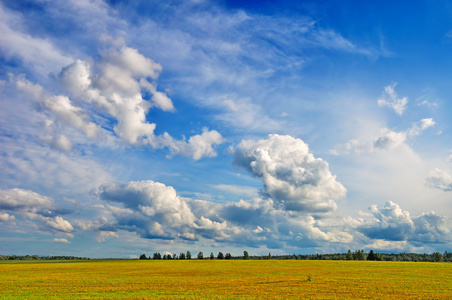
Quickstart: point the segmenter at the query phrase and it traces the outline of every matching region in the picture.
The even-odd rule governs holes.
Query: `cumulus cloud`
[[[382,95],[381,98],[379,98],[377,102],[380,107],[386,106],[392,108],[397,114],[401,116],[404,112],[406,108],[407,102],[408,104],[408,99],[407,97],[399,98],[395,90],[397,83],[395,82],[385,87]]]
[[[103,51],[98,59],[78,60],[62,69],[58,76],[62,87],[70,95],[51,95],[41,85],[32,83],[21,76],[14,78],[17,89],[23,92],[27,99],[33,100],[33,104],[38,111],[45,113],[46,119],[42,120],[47,134],[40,137],[41,141],[56,149],[67,152],[73,148],[73,137],[68,135],[71,129],[75,129],[93,141],[112,141],[114,136],[119,138],[123,143],[134,145],[148,145],[153,148],[169,148],[170,156],[179,155],[191,157],[196,161],[204,157],[213,157],[217,155],[214,146],[225,142],[220,133],[215,130],[202,129],[202,133],[180,140],[174,138],[167,132],[157,137],[154,133],[157,125],[148,121],[147,116],[150,109],[159,109],[169,112],[176,112],[172,101],[164,92],[158,91],[156,81],[162,69],[161,65],[139,53],[136,49],[122,45],[112,47]]]
[[[4,190],[0,190],[0,209],[16,210],[31,209],[38,207],[42,209],[51,209],[54,205],[54,200],[48,197],[39,194],[29,190],[14,188],[15,189]]]
[[[397,132],[386,129],[384,129],[384,134],[377,139],[373,144],[374,147],[384,149],[393,149],[398,147],[403,144],[406,140],[406,133],[404,132]]]
[[[15,188],[16,189],[0,190],[0,209],[13,212],[25,220],[29,220],[36,223],[36,224],[44,229],[64,233],[71,237],[73,237],[71,233],[74,229],[70,222],[59,216],[53,216],[58,209],[57,208],[54,200],[48,197],[44,196],[32,191]],[[15,218],[14,216],[10,216],[6,213],[1,214],[1,220],[11,220]]]
[[[188,205],[183,199],[178,196],[173,188],[157,182],[149,181],[143,181],[139,182],[131,182],[121,185],[111,184],[101,186],[98,192],[100,199],[112,202],[118,202],[132,210],[133,214],[126,214],[116,215],[118,222],[128,228],[135,226],[138,230],[140,235],[147,238],[165,238],[172,239],[177,237],[178,230],[187,231],[195,227],[195,217]]]
[[[90,121],[89,112],[77,106],[66,96],[59,95],[53,96],[49,95],[39,84],[35,84],[20,76],[16,81],[17,88],[25,93],[28,99],[35,101],[38,105],[38,109],[42,108],[50,113],[54,120],[60,124],[76,129],[90,139],[97,139],[101,131],[101,127],[98,125]],[[58,149],[67,151],[72,148],[72,143],[66,135],[62,134],[52,135],[42,136],[41,140]],[[46,120],[44,123],[46,129],[50,129],[54,125],[54,121],[50,120]]]
[[[234,160],[234,164],[246,170],[263,181],[264,185],[263,193],[281,207],[288,210],[304,212],[328,212],[337,209],[334,200],[345,196],[346,190],[342,184],[336,181],[336,177],[330,173],[328,163],[320,158],[315,158],[309,151],[308,145],[301,140],[292,137],[273,134],[264,139],[258,141],[244,140],[237,147]]]
[[[122,184],[106,184],[100,187],[97,193],[99,199],[122,206],[124,208],[108,205],[98,208],[111,214],[111,221],[101,220],[93,223],[80,221],[75,224],[84,230],[115,232],[119,230],[125,230],[133,232],[144,238],[174,240],[178,239],[195,241],[200,239],[217,242],[226,242],[238,245],[250,245],[254,247],[265,245],[269,247],[278,248],[302,242],[312,246],[322,242],[330,242],[349,241],[353,239],[351,235],[339,230],[329,230],[327,226],[323,229],[321,223],[311,216],[300,217],[292,212],[277,208],[272,199],[258,197],[248,201],[231,202],[222,204],[204,200],[195,200],[178,196],[173,187],[149,180]]]
[[[156,127],[156,123],[148,123],[146,115],[152,107],[171,112],[175,111],[172,101],[165,93],[157,90],[155,81],[162,69],[161,65],[139,53],[136,49],[123,46],[118,49],[113,48],[104,52],[100,60],[85,61],[79,60],[63,69],[59,76],[63,85],[73,96],[82,101],[93,105],[100,111],[109,115],[117,120],[117,124],[113,128],[114,133],[123,141],[135,145],[149,145],[154,148],[168,147],[171,154],[168,156],[179,155],[188,156],[198,160],[203,157],[211,157],[216,156],[216,152],[212,147],[225,141],[217,131],[204,128],[202,134],[191,136],[188,141],[175,139],[165,132],[162,136],[155,136],[154,132]],[[143,91],[152,94],[148,99],[143,98]]]
[[[431,170],[427,178],[425,183],[427,187],[438,189],[445,191],[452,191],[452,176],[448,173],[447,172],[437,168]]]
[[[353,139],[344,144],[339,145],[329,151],[332,155],[337,155],[354,153],[358,154],[367,153],[371,153],[377,150],[394,150],[406,144],[408,138],[413,138],[421,134],[425,130],[435,125],[437,123],[431,118],[420,119],[420,122],[413,123],[412,127],[403,131],[394,131],[387,128],[381,129],[379,135],[371,141],[365,141],[357,139]]]
[[[419,216],[415,217],[410,216],[409,212],[402,210],[400,206],[392,201],[388,201],[384,207],[380,209],[374,204],[369,209],[373,217],[369,220],[365,220],[361,219],[358,223],[357,230],[361,232],[368,237],[372,239],[399,242],[403,241],[410,242],[433,243],[446,242],[452,240],[450,228],[450,222],[447,218],[440,216],[433,212],[423,214]]]
[[[0,222],[8,222],[6,221],[14,220],[15,218],[15,216],[14,215],[10,215],[6,213],[0,213]]]

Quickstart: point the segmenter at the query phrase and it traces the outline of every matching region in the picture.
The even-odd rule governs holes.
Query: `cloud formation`
[[[394,110],[397,114],[401,116],[404,112],[406,108],[407,102],[408,104],[408,97],[398,98],[398,94],[396,93],[395,88],[397,84],[396,82],[393,83],[385,87],[382,95],[381,98],[379,98],[377,102],[380,107],[386,106],[389,107]]]
[[[335,155],[355,153],[356,154],[371,153],[377,150],[393,150],[398,148],[401,146],[406,144],[408,138],[413,138],[421,134],[425,130],[435,125],[437,123],[431,118],[425,118],[413,124],[411,128],[403,131],[394,131],[387,128],[382,128],[378,136],[370,141],[366,141],[357,139],[353,139],[344,144],[336,146],[334,149],[330,150],[330,153]]]
[[[236,150],[234,164],[246,170],[263,181],[264,185],[263,192],[265,196],[273,199],[276,205],[287,210],[312,213],[335,211],[336,207],[334,200],[345,196],[346,190],[342,184],[336,181],[336,177],[330,173],[328,163],[320,158],[315,158],[309,151],[308,145],[301,140],[288,136],[283,136],[272,134],[268,138],[257,141],[245,140],[240,143]]]
[[[28,220],[35,224],[43,230],[49,230],[56,234],[61,233],[69,237],[73,237],[72,233],[74,229],[71,223],[60,216],[56,215],[58,208],[53,199],[39,194],[33,191],[14,188],[15,189],[4,190],[0,190],[0,221],[4,222],[10,220],[16,219],[15,215],[20,216],[22,220]],[[7,211],[12,215],[10,215],[2,211]]]
[[[191,157],[196,161],[204,157],[213,157],[217,155],[214,147],[224,142],[224,138],[215,130],[209,130],[205,126],[200,134],[191,136],[188,141],[175,139],[167,132],[157,137],[154,133],[157,124],[148,122],[147,115],[150,109],[158,109],[168,112],[174,112],[175,108],[170,98],[164,93],[157,90],[156,81],[162,69],[161,65],[142,55],[135,49],[123,45],[118,48],[115,46],[102,52],[100,59],[96,60],[91,59],[86,61],[78,60],[62,69],[58,77],[63,88],[70,93],[71,98],[65,95],[50,95],[42,86],[33,83],[20,76],[16,79],[16,85],[19,90],[25,93],[27,99],[32,99],[37,105],[37,109],[46,111],[47,120],[42,120],[48,133],[39,139],[53,148],[68,152],[72,149],[73,145],[71,138],[65,133],[73,129],[77,130],[89,139],[99,141],[111,140],[113,133],[124,143],[136,146],[147,145],[156,149],[167,147],[171,153],[168,157],[179,155]]]
[[[373,218],[369,220],[360,220],[356,229],[372,239],[391,241],[406,241],[412,243],[420,242],[421,243],[444,243],[452,240],[452,233],[450,230],[450,222],[447,218],[440,216],[433,212],[423,214],[419,216],[415,217],[410,216],[409,212],[401,209],[399,205],[389,200],[384,207],[380,209],[375,205],[370,206],[369,210],[372,214]]]
[[[436,168],[432,170],[431,170],[427,178],[425,183],[427,187],[438,189],[445,191],[452,191],[452,176],[448,173],[440,169]]]
[[[276,207],[271,199],[255,198],[249,201],[229,202],[221,204],[209,201],[179,197],[174,189],[161,183],[148,180],[123,184],[106,184],[99,189],[97,194],[99,198],[112,204],[116,203],[123,207],[117,207],[110,205],[100,208],[103,212],[109,212],[113,218],[109,221],[105,218],[97,223],[89,224],[80,221],[76,224],[84,230],[100,230],[99,240],[110,235],[101,231],[114,232],[118,230],[124,230],[135,232],[141,237],[149,239],[203,241],[212,243],[221,243],[226,242],[238,245],[245,245],[256,247],[263,245],[272,248],[280,248],[290,245],[294,245],[303,241],[306,247],[317,245],[324,242],[348,242],[353,239],[351,235],[342,231],[324,226],[313,217],[306,214],[302,217]]]

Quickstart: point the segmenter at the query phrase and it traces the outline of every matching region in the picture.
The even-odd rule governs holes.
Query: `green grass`
[[[289,298],[320,299],[452,299],[452,264],[448,263],[382,262],[360,261],[303,261],[289,260],[251,261],[219,260],[189,261],[185,260],[163,261],[122,260],[114,261],[106,261],[42,262],[16,262],[0,263],[0,299],[153,299],[157,298],[218,299],[285,299]]]

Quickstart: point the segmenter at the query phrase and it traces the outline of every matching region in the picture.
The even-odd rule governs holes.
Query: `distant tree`
[[[169,252],[167,255],[167,259],[172,259],[172,256]]]
[[[221,252],[219,252],[217,256],[217,259],[224,259],[224,254]]]
[[[191,259],[192,258],[191,253],[192,252],[188,251],[186,253],[186,259]]]
[[[353,260],[353,255],[351,251],[352,250],[348,250],[346,257],[346,260]]]
[[[353,259],[356,260],[366,260],[366,255],[363,250],[358,250],[353,253]]]
[[[153,254],[153,259],[157,259],[155,260],[161,259],[161,254],[157,252]]]
[[[173,259],[177,259],[177,254],[175,252],[173,255]]]
[[[443,261],[443,255],[440,253],[439,252],[435,252],[433,255],[433,258],[434,262],[439,262]]]
[[[267,257],[268,259],[272,259],[271,253],[269,253]]]
[[[203,256],[203,252],[199,252],[197,256],[198,259],[203,259],[204,257]]]
[[[373,261],[377,260],[377,256],[376,255],[373,251],[374,250],[370,250],[367,256],[367,260]]]
[[[179,258],[180,259],[185,260],[186,258],[185,253],[180,253]]]
[[[211,252],[210,257],[210,259],[214,259],[215,258],[213,252]]]
[[[232,255],[230,253],[226,253],[225,257],[223,258],[228,259],[232,259]]]
[[[250,259],[249,255],[247,251],[244,251],[244,260],[249,260]]]
[[[147,259],[147,256],[145,254],[141,254],[143,255],[140,255],[139,259]]]

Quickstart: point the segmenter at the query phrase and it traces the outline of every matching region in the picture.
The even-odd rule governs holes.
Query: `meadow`
[[[156,299],[180,298],[195,299],[286,299],[290,298],[315,299],[452,299],[452,263],[446,263],[360,261],[243,260],[95,260],[91,261],[9,261],[0,263],[0,299]]]

